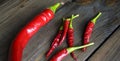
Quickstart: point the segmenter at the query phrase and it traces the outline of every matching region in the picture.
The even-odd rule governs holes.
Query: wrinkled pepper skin
[[[73,28],[69,28],[68,31],[68,43],[69,47],[73,47],[74,43],[73,45],[74,41],[74,29]],[[71,56],[77,61],[77,59],[73,51],[71,54]]]
[[[68,41],[69,47],[73,47],[74,37],[74,30],[71,28],[69,28],[68,31]]]
[[[29,40],[39,29],[50,21],[54,16],[54,12],[53,11],[49,9],[46,9],[40,13],[32,20],[18,33],[16,37],[13,41],[10,48],[9,57],[8,61],[21,61],[22,59],[22,57],[23,51],[27,44]]]
[[[58,45],[60,38],[62,34],[62,31],[64,30],[59,30],[58,34],[57,35],[52,43],[51,47],[47,53],[46,56],[46,58],[48,58],[55,48],[59,46]]]
[[[68,32],[67,37],[68,35],[67,39],[68,37],[68,45],[69,47],[73,47],[74,45],[74,32],[73,23],[72,25],[73,20],[79,16],[79,14],[75,15],[71,15],[73,16],[70,18],[70,23],[68,29],[68,31],[67,34]],[[74,52],[71,52],[71,55],[74,60],[77,61],[77,57],[75,56]]]
[[[68,49],[64,49],[60,51],[49,60],[52,61],[63,61],[61,60],[69,54],[70,53],[66,50]]]
[[[94,23],[90,21],[87,26],[84,34],[84,39],[83,37],[84,43],[83,41],[84,45],[89,43],[90,38],[94,27]],[[83,51],[86,51],[86,48],[83,48]]]

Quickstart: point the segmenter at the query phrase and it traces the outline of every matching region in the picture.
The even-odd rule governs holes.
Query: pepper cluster
[[[78,49],[74,48],[76,47],[73,48],[74,37],[73,33],[74,35],[74,30],[72,24],[72,20],[77,17],[80,15],[78,15],[74,16],[73,14],[71,19],[66,19],[64,22],[64,26],[61,26],[60,29],[59,33],[57,34],[61,35],[58,37],[54,38],[56,39],[56,41],[54,40],[51,46],[52,47],[56,47],[54,49],[50,49],[49,52],[48,52],[46,57],[48,57],[57,46],[61,45],[64,40],[66,36],[67,33],[68,37],[68,43],[69,47],[70,47],[72,48],[64,49],[59,52],[54,56],[53,57],[50,61],[60,61],[66,56],[70,53],[71,53],[71,56],[77,61],[77,59],[74,54],[73,51]],[[94,19],[89,22],[86,28],[83,39],[83,44],[85,45],[89,45],[87,46],[91,45],[95,44],[93,43],[88,44],[90,39],[90,37],[92,33],[94,26],[98,18],[100,17],[101,13],[100,11],[99,13]],[[85,51],[86,49],[86,47],[85,47],[81,50]],[[56,45],[53,44],[54,42],[55,44]],[[59,37],[61,36],[61,37],[61,38]]]
[[[62,59],[66,56],[71,53],[71,56],[77,61],[77,59],[74,54],[73,51],[75,51],[75,50],[83,48],[82,50],[85,51],[86,50],[86,46],[87,47],[94,44],[95,43],[89,43],[90,41],[90,37],[92,33],[94,26],[97,20],[101,15],[101,12],[99,12],[98,15],[89,22],[84,33],[83,40],[83,44],[85,45],[81,46],[73,47],[74,40],[74,36],[73,33],[74,35],[74,30],[72,24],[72,20],[80,15],[74,15],[76,16],[72,15],[71,19],[66,19],[64,22],[64,26],[62,26],[61,25],[60,30],[58,34],[60,35],[59,38],[55,38],[56,40],[57,41],[54,40],[51,46],[52,47],[56,47],[52,50],[53,49],[48,50],[50,51],[48,52],[46,57],[48,57],[57,46],[61,45],[64,40],[66,36],[67,33],[68,37],[68,42],[69,48],[66,48],[60,51],[49,60],[52,61],[62,61]],[[55,44],[56,45],[53,44],[54,42]],[[61,39],[60,37],[61,35]]]
[[[68,43],[69,47],[73,47],[74,39],[74,30],[72,24],[73,19],[74,19],[80,15],[72,15],[72,17],[70,18],[65,19],[64,17],[63,22],[63,24],[61,26],[59,31],[58,32],[58,33],[54,39],[54,40],[51,45],[51,47],[47,53],[46,56],[48,58],[56,47],[60,46],[63,42],[65,39],[67,35],[68,39]],[[76,61],[76,58],[73,52],[72,51],[71,55]]]

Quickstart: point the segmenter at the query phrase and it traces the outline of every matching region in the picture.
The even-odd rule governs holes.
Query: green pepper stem
[[[63,25],[59,27],[61,28],[58,30],[63,30]]]
[[[93,42],[82,46],[74,47],[67,48],[68,53],[70,53],[76,50],[87,47],[95,44]]]
[[[73,20],[79,16],[79,14],[75,15],[72,15],[71,20],[70,18],[70,23],[69,27],[72,28],[73,28],[72,23]]]
[[[65,18],[63,18],[63,21],[61,25],[59,30],[63,30],[63,27]]]
[[[93,22],[95,24],[97,20],[101,15],[103,13],[99,12],[97,16],[90,21]]]
[[[62,1],[61,3],[57,3],[54,5],[48,8],[50,9],[55,13],[58,7],[63,4]]]

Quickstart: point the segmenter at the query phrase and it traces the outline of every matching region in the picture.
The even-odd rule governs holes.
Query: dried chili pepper
[[[73,47],[74,39],[74,30],[72,24],[73,19],[74,19],[80,15],[74,15],[76,16],[72,15],[72,18],[71,18],[68,30],[67,34],[68,32],[67,36],[68,34],[68,43],[69,47]],[[74,59],[77,61],[77,59],[72,51],[71,55],[73,58]]]
[[[79,49],[93,45],[95,43],[90,43],[82,46],[74,47],[66,48],[60,51],[49,60],[51,61],[62,61],[62,59],[72,52]]]
[[[83,39],[83,44],[88,44],[90,39],[90,37],[92,33],[94,26],[97,20],[101,15],[103,13],[99,12],[99,14],[93,19],[89,22],[86,28]],[[85,48],[81,49],[84,51],[87,49]]]
[[[53,43],[52,41],[51,47],[47,53],[46,56],[47,59],[53,51],[58,45],[59,41],[63,31],[63,23],[60,28],[58,33],[54,39]],[[64,24],[64,21],[63,22]]]
[[[54,5],[49,8],[48,8],[44,10],[40,13],[32,20],[18,33],[16,37],[12,43],[10,48],[9,59],[8,61],[21,61],[22,59],[22,57],[23,51],[27,44],[29,40],[40,28],[46,24],[53,18],[54,18],[54,15],[57,9],[57,8],[62,4],[58,3]]]

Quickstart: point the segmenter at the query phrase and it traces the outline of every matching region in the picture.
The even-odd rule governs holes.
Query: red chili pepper
[[[69,47],[73,47],[74,39],[74,30],[72,24],[73,19],[79,16],[80,15],[74,15],[76,16],[72,15],[72,18],[71,18],[68,30],[68,35],[67,33],[68,37],[68,43]],[[71,55],[73,58],[74,59],[77,61],[77,59],[74,54],[74,52],[72,52]]]
[[[40,13],[32,20],[20,31],[14,40],[11,45],[9,56],[9,60],[7,61],[21,61],[22,59],[22,57],[23,51],[27,44],[29,40],[39,29],[50,21],[54,16],[54,14],[59,6],[60,6],[60,3],[58,3],[54,5],[49,8],[48,8],[44,10]]]
[[[67,48],[60,51],[49,60],[51,61],[62,61],[62,59],[72,52],[79,49],[93,45],[95,43],[90,43],[82,46],[74,47]]]
[[[59,41],[63,31],[63,24],[60,28],[58,33],[54,39],[54,40],[51,45],[51,47],[47,53],[46,56],[47,59],[53,51],[58,45]]]
[[[61,45],[64,40],[66,37],[69,25],[70,21],[70,18],[66,19],[62,19],[64,20],[63,29],[63,33],[62,34],[58,45]]]
[[[88,44],[90,39],[90,37],[92,33],[94,26],[97,20],[101,15],[102,13],[100,11],[99,13],[94,19],[89,22],[86,28],[83,39],[84,39],[83,44]],[[87,49],[85,48],[81,49],[84,51]]]

